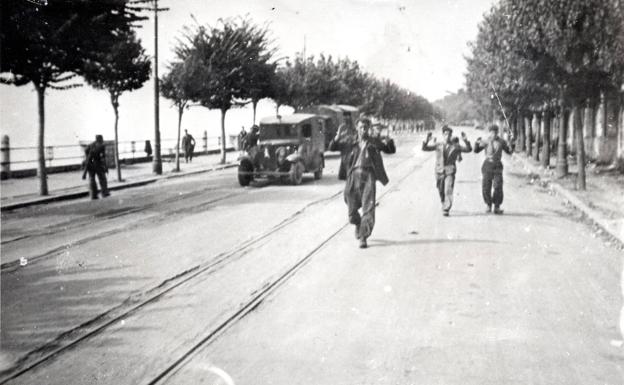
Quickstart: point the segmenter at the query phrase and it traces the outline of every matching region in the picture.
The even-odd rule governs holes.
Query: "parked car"
[[[238,179],[241,186],[247,186],[252,181],[258,178],[279,179],[290,182],[294,185],[300,184],[304,173],[313,173],[315,179],[320,179],[323,174],[325,142],[323,117],[313,114],[296,113],[292,115],[269,117],[262,119],[259,126],[259,139],[257,145],[247,149],[245,153],[239,160]]]

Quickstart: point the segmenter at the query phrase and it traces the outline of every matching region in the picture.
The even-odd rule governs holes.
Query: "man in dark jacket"
[[[366,118],[360,118],[357,123],[357,139],[353,141],[347,140],[341,131],[345,128],[340,129],[330,144],[330,149],[347,152],[345,160],[346,170],[346,181],[344,193],[344,198],[348,208],[349,222],[355,225],[355,232],[360,248],[367,248],[367,238],[371,235],[375,221],[376,191],[376,181],[380,181],[384,186],[389,182],[379,150],[384,150],[382,143],[376,143],[370,135],[371,121]],[[360,208],[363,214],[359,213]]]
[[[333,141],[330,142],[328,149],[331,151],[340,151],[341,153],[338,175],[339,180],[347,180],[347,172],[346,159],[350,152],[351,148],[356,142],[357,138],[357,134],[345,124],[341,124],[338,129],[336,136]],[[340,145],[340,149],[336,147]]]
[[[185,134],[182,139],[182,148],[184,149],[185,155],[185,162],[188,163],[190,159],[192,163],[192,159],[196,142],[192,135],[191,136],[185,128]]]
[[[457,169],[456,162],[461,160],[461,152],[467,153],[472,151],[471,145],[467,138],[466,134],[462,131],[461,135],[465,145],[462,146],[457,138],[452,138],[452,129],[445,124],[442,129],[444,139],[440,142],[436,142],[430,143],[432,132],[428,133],[426,139],[422,145],[422,151],[436,151],[436,164],[435,168],[436,180],[436,184],[442,204],[443,215],[448,216],[453,203],[454,183]]]
[[[498,125],[493,125],[489,127],[489,138],[484,142],[479,137],[475,143],[474,153],[478,153],[485,150],[485,159],[482,166],[482,193],[484,201],[486,205],[486,213],[492,212],[492,203],[494,206],[494,213],[499,215],[504,213],[500,206],[503,201],[503,175],[502,152],[509,154],[513,153],[513,138],[510,139],[512,146],[510,147],[505,140],[498,136]]]
[[[89,177],[89,186],[91,199],[98,199],[98,191],[95,177],[97,176],[100,186],[102,197],[106,197],[110,195],[107,186],[107,180],[106,176],[108,169],[106,162],[105,147],[102,135],[96,135],[96,140],[89,145],[85,150],[86,159],[85,164],[85,173],[88,173]],[[83,173],[83,180],[86,177]]]

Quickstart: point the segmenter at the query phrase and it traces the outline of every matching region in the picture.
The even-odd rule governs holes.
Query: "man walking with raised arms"
[[[426,138],[422,145],[422,151],[436,151],[436,164],[435,168],[436,180],[436,186],[438,190],[442,206],[443,215],[448,216],[453,203],[453,196],[456,170],[457,172],[456,162],[461,160],[461,152],[472,152],[472,147],[463,131],[461,135],[464,145],[461,144],[457,137],[452,139],[452,129],[445,124],[442,129],[443,135],[443,141],[430,143],[432,132],[428,133]]]
[[[514,148],[514,140],[510,137],[511,148],[505,140],[498,136],[499,129],[497,125],[491,125],[489,128],[489,136],[487,140],[483,142],[479,137],[476,142],[474,150],[477,154],[485,149],[485,159],[482,166],[482,193],[484,201],[486,205],[486,213],[492,212],[492,205],[494,205],[494,214],[503,214],[503,210],[500,207],[503,201],[503,175],[502,153],[503,151],[511,155]]]
[[[346,128],[341,127],[330,144],[330,149],[346,152],[345,162],[347,175],[344,196],[348,209],[349,222],[355,226],[355,235],[359,242],[359,248],[367,248],[367,238],[371,235],[375,222],[376,190],[376,181],[380,181],[384,186],[389,182],[379,150],[386,151],[382,143],[377,143],[371,136],[371,121],[366,118],[360,118],[357,123],[357,140],[349,141],[342,131]]]

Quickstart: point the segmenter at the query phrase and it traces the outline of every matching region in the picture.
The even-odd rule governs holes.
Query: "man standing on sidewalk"
[[[182,146],[184,150],[185,154],[185,162],[187,163],[192,160],[195,144],[195,140],[192,135],[191,136],[185,128],[185,134],[183,138],[182,139]]]
[[[478,153],[485,149],[485,159],[482,166],[482,193],[484,201],[486,205],[486,213],[492,212],[492,205],[494,205],[494,213],[499,215],[504,213],[500,206],[503,201],[503,165],[501,160],[503,151],[511,155],[514,149],[514,140],[510,137],[511,149],[506,141],[498,136],[499,129],[497,125],[491,125],[489,128],[489,137],[486,141],[482,141],[480,137],[476,140],[474,151]]]
[[[426,138],[422,145],[422,151],[436,151],[436,164],[435,168],[436,178],[436,184],[442,204],[443,215],[448,217],[453,201],[453,197],[455,177],[457,169],[456,162],[461,160],[461,152],[467,153],[472,151],[472,147],[464,131],[460,134],[465,145],[461,145],[458,138],[452,138],[452,129],[445,124],[442,129],[443,135],[443,141],[430,143],[432,132],[428,133]]]
[[[376,191],[376,181],[380,181],[384,186],[389,182],[379,150],[386,151],[381,143],[376,143],[370,135],[371,121],[366,118],[359,118],[357,124],[357,139],[351,143],[342,131],[346,128],[341,127],[330,144],[330,149],[340,151],[346,151],[347,155],[345,159],[347,178],[344,193],[344,198],[348,208],[349,222],[355,226],[355,235],[359,242],[359,248],[367,248],[367,238],[371,235],[375,221]],[[360,208],[363,214],[359,213]]]
[[[87,172],[89,175],[89,186],[91,199],[98,199],[98,191],[95,177],[97,176],[100,186],[102,197],[106,197],[110,195],[107,186],[107,180],[106,176],[108,169],[106,162],[105,147],[102,135],[96,135],[96,140],[89,145],[85,150],[86,159],[85,166],[85,173],[82,175],[85,180]]]

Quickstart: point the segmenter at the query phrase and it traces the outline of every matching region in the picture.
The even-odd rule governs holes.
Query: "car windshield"
[[[260,140],[275,139],[294,139],[298,138],[296,126],[289,124],[271,124],[267,125],[262,125],[260,128]]]

